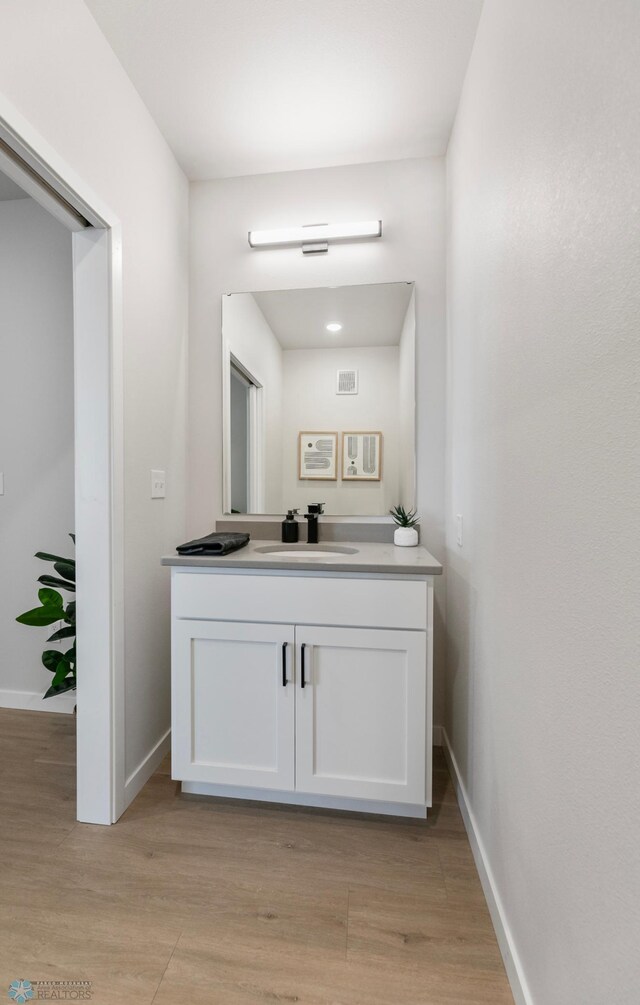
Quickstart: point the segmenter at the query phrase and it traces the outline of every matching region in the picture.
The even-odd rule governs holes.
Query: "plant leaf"
[[[52,650],[45,650],[42,654],[42,663],[49,672],[56,673],[62,655],[59,650]]]
[[[32,609],[17,617],[16,621],[25,625],[38,627],[47,626],[64,619],[62,609],[52,605],[48,605]]]
[[[74,533],[70,533],[69,535],[74,543],[74,546],[76,542],[76,538]]]
[[[64,657],[58,661],[58,663],[51,685],[51,687],[57,688],[72,672],[69,661]]]
[[[71,559],[62,558],[62,557],[47,553],[41,552],[37,552],[34,557],[45,561],[54,562],[60,562],[71,565],[75,566],[75,561]]]
[[[67,623],[71,625],[75,625],[76,609],[76,605],[75,601],[73,601],[67,604],[66,611],[64,615],[64,619]]]
[[[59,561],[54,564],[54,571],[63,579],[75,583],[76,581],[76,569],[75,562],[69,561]]]
[[[38,598],[43,606],[50,607],[63,608],[63,599],[60,593],[53,589],[46,588],[38,590]]]
[[[419,523],[420,518],[416,516],[417,510],[415,509],[406,510],[403,506],[398,505],[394,507],[389,511],[395,523],[401,527],[413,527]]]
[[[68,677],[58,686],[54,687],[53,684],[50,686],[43,696],[43,700],[50,697],[76,689],[76,679],[74,675]]]
[[[71,625],[67,625],[53,633],[46,641],[51,642],[60,641],[64,639],[70,638],[75,636],[76,632],[75,626]]]
[[[47,575],[43,575],[38,578],[38,582],[46,586],[52,587],[56,587],[59,589],[64,589],[70,592],[75,592],[76,587],[74,582],[68,582],[65,580]]]

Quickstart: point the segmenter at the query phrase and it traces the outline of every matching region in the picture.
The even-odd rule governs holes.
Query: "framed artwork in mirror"
[[[347,481],[380,481],[382,476],[382,450],[383,436],[380,431],[352,431],[343,433],[342,448],[342,480]]]
[[[338,432],[300,431],[298,439],[298,476],[300,480],[337,480]]]

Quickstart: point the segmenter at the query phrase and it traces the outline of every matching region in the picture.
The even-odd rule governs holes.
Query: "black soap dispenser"
[[[282,528],[281,539],[283,543],[297,543],[299,538],[299,525],[296,519],[297,509],[290,509],[281,525]]]

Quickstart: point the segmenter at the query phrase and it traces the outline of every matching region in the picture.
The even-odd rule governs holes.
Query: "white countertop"
[[[170,555],[162,557],[161,565],[196,568],[296,570],[347,573],[429,576],[442,574],[442,565],[423,547],[398,547],[391,543],[347,542],[334,543],[321,541],[316,549],[353,548],[354,554],[329,554],[313,558],[306,556],[301,549],[300,557],[280,557],[277,553],[265,554],[263,548],[280,547],[295,551],[296,545],[285,546],[279,541],[254,540],[244,547],[227,555]]]

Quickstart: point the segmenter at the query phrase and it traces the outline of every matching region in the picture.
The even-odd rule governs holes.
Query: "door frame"
[[[232,352],[229,342],[222,334],[222,391],[221,396],[222,418],[222,462],[223,514],[231,514],[231,466],[230,385],[230,373],[232,366],[245,376],[250,386],[248,421],[249,444],[248,501],[248,514],[263,514],[265,507],[265,435],[264,384],[262,380],[245,366],[243,362]]]
[[[125,809],[124,724],[124,485],[122,268],[122,232],[120,220],[4,96],[0,95],[0,168],[72,232],[74,341],[75,508],[77,583],[83,606],[76,639],[82,667],[77,686],[77,820],[104,825],[115,822]]]

